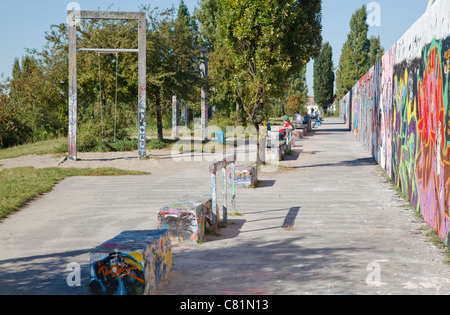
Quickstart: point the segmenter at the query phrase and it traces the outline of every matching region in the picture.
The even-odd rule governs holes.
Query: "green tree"
[[[357,10],[353,15],[350,22],[350,32],[348,37],[351,42],[351,46],[353,50],[354,66],[354,74],[356,81],[360,78],[367,72],[370,67],[369,51],[370,47],[370,42],[368,39],[368,31],[369,27],[367,23],[367,12],[365,4],[361,9]]]
[[[207,46],[210,52],[215,51],[215,45],[218,40],[217,22],[219,15],[219,0],[201,0],[199,3],[199,8],[196,8],[194,13],[195,17],[200,23],[199,29],[200,33],[199,35],[202,46]]]
[[[197,22],[195,18],[196,17],[192,17],[187,6],[186,5],[183,0],[181,0],[179,6],[177,16],[177,20],[183,20],[186,26],[187,26],[194,37],[194,42],[196,45],[199,43],[198,39],[198,35],[199,31]]]
[[[4,83],[0,82],[0,112],[2,112],[6,111],[9,106],[10,102],[9,96],[7,92],[6,93],[7,85]]]
[[[287,95],[287,99],[285,109],[286,107],[287,114],[291,115],[297,111],[298,111],[302,114],[304,114],[306,110],[306,104],[308,96],[308,90],[306,76],[306,66],[300,72],[291,76],[289,80],[289,85]]]
[[[343,46],[339,63],[336,73],[336,96],[337,100],[341,99],[349,92],[359,79],[367,73],[367,72],[384,53],[384,48],[381,46],[379,37],[372,37],[368,40],[368,31],[369,27],[367,23],[367,12],[365,4],[361,9],[357,10],[352,16],[350,23],[350,31]]]
[[[196,95],[196,87],[202,84],[206,84],[200,78],[200,73],[199,69],[200,61],[200,53],[194,49],[195,37],[182,14],[178,19],[174,18],[174,10],[172,9],[161,12],[151,11],[147,8],[150,22],[147,38],[147,51],[148,55],[147,62],[147,83],[148,97],[155,105],[157,123],[158,139],[163,140],[162,106],[165,104],[169,105],[173,95],[185,100],[193,99]]]
[[[314,62],[314,98],[316,102],[324,111],[326,113],[329,105],[333,103],[334,97],[334,79],[335,79],[333,62],[332,55],[332,47],[327,41],[323,46],[320,54],[318,58]]]
[[[115,122],[116,58],[118,62],[118,81],[117,138],[123,138],[127,136],[127,127],[135,123],[136,112],[137,78],[137,54],[100,54],[80,51],[77,55],[78,88],[78,122],[82,141],[84,134],[88,133],[91,139],[101,140],[102,126],[105,130],[105,136],[112,139]],[[67,134],[68,120],[68,28],[66,22],[58,25],[52,25],[45,34],[46,44],[41,50],[29,50],[40,66],[43,74],[38,80],[41,87],[38,92],[39,98],[43,100],[41,107],[47,109],[45,122],[47,123],[42,133],[54,134],[53,129],[57,129],[57,134]],[[110,48],[110,47],[125,48],[137,47],[137,22],[115,21],[83,20],[77,30],[78,46],[83,47]],[[100,86],[99,70],[100,70],[102,91],[102,106],[100,106],[99,98]],[[101,108],[104,120],[103,127],[101,123]]]
[[[38,133],[45,129],[49,130],[52,127],[53,117],[51,109],[46,102],[41,91],[47,89],[47,84],[46,76],[38,60],[28,54],[20,59],[18,58],[15,59],[13,67],[13,75],[9,85],[11,102],[10,107],[18,121],[31,128],[33,136],[38,136]]]
[[[264,109],[271,97],[280,97],[286,92],[287,82],[292,73],[298,73],[310,59],[318,54],[322,42],[321,31],[321,1],[288,1],[284,0],[272,1],[268,5],[266,1],[258,0],[246,0],[242,1],[230,0],[218,0],[218,18],[217,22],[219,34],[233,61],[235,70],[233,81],[237,91],[237,100],[241,103],[245,113],[247,121],[257,127],[256,113]]]
[[[381,43],[380,37],[371,36],[370,40],[369,41],[369,63],[370,65],[374,65],[384,54],[384,49]]]
[[[237,100],[241,91],[236,83],[233,79],[237,73],[229,48],[224,43],[223,38],[219,36],[217,21],[220,15],[219,10],[219,0],[202,0],[194,13],[199,22],[200,38],[201,45],[208,47],[209,52],[208,56],[209,62],[209,80],[212,88],[209,92],[209,99],[216,108],[216,113],[229,117],[235,121],[235,125],[240,125],[243,123],[242,116],[242,108],[240,104]]]
[[[45,37],[46,43],[42,50],[30,50],[28,55],[14,63],[13,78],[8,82],[9,96],[9,106],[19,119],[31,127],[35,138],[67,133],[68,117],[68,28],[66,22],[59,25],[52,25]],[[136,107],[138,91],[138,65],[137,54],[128,53],[120,54],[100,54],[80,51],[77,56],[78,88],[78,121],[81,134],[88,133],[100,139],[102,114],[105,121],[106,137],[113,131],[115,113],[116,77],[116,60],[118,64],[117,81],[117,95],[118,99],[117,120],[118,138],[124,137],[129,126],[136,124]],[[162,106],[170,101],[173,93],[187,99],[199,83],[199,53],[193,49],[195,24],[190,19],[187,23],[187,12],[180,10],[180,17],[176,20],[175,9],[155,13],[144,7],[140,9],[149,11],[149,24],[147,40],[148,62],[148,90],[149,104],[154,103],[158,118],[159,135],[162,140]],[[137,48],[137,21],[83,20],[77,29],[78,47],[115,48]],[[102,104],[99,103],[100,88],[101,81]]]
[[[234,118],[236,125],[242,124],[241,111],[240,103],[235,101],[239,94],[239,90],[235,83],[233,80],[235,73],[234,63],[227,48],[219,44],[215,46],[215,50],[209,53],[209,73],[210,83],[213,88],[209,94],[211,102],[216,106],[216,111],[223,115]]]
[[[353,65],[353,52],[351,46],[350,40],[347,40],[342,49],[338,67],[336,71],[336,99],[341,100],[352,88],[355,83],[355,76],[353,73],[354,70]]]
[[[100,139],[103,131],[105,141],[113,140],[115,126],[117,131],[116,138],[121,139],[127,137],[127,127],[136,123],[136,109],[138,90],[137,84],[138,80],[138,55],[133,53],[113,54],[99,54],[92,52],[79,52],[77,56],[78,80],[78,106],[80,129],[81,134],[95,134],[95,138]],[[137,21],[111,20],[83,20],[78,30],[79,47],[112,48],[133,48],[138,46],[137,39]],[[116,106],[116,87],[117,89],[117,109]]]

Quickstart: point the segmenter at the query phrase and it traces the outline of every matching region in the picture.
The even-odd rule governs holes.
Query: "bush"
[[[101,126],[92,122],[89,122],[80,127],[79,131],[78,144],[77,142],[78,151],[83,152],[87,152],[94,151],[94,149],[98,144],[102,142],[101,137]]]
[[[0,113],[0,149],[18,145],[33,141],[32,140],[32,131],[29,127],[22,123],[16,118],[14,114]]]
[[[229,126],[234,126],[235,124],[235,117],[229,117],[225,115],[219,113],[215,115],[214,116],[208,123],[208,126],[217,126],[222,130],[226,130],[226,127]]]

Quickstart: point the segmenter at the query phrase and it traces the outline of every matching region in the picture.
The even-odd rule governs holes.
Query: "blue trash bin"
[[[225,133],[222,129],[221,131],[218,131],[214,132],[214,136],[216,140],[216,142],[221,143],[225,143]]]

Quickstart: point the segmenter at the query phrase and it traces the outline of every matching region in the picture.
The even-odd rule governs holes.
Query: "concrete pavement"
[[[421,233],[424,224],[418,221],[382,176],[382,171],[347,130],[340,119],[327,119],[323,125],[297,143],[293,154],[282,161],[280,172],[259,174],[260,185],[255,189],[238,189],[237,194],[237,210],[241,216],[230,216],[227,228],[220,229],[221,236],[208,236],[205,242],[197,246],[177,246],[173,248],[173,275],[161,293],[170,295],[187,294],[199,295],[246,294],[286,295],[291,294],[450,294],[450,266],[444,264],[441,251],[432,246]],[[89,250],[125,230],[156,228],[156,214],[160,207],[182,195],[208,193],[210,185],[206,162],[200,162],[176,174],[101,178],[69,178],[58,184],[52,192],[32,202],[22,210],[0,223],[0,294],[88,294],[89,274]],[[80,263],[82,282],[80,287],[68,287],[66,266],[72,262]]]

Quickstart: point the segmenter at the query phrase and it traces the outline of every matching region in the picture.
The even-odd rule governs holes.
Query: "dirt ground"
[[[138,151],[118,152],[77,153],[77,161],[70,161],[65,157],[50,154],[42,155],[29,155],[16,158],[0,160],[0,171],[8,168],[23,167],[30,166],[36,168],[61,167],[66,168],[115,168],[127,170],[140,171],[149,172],[154,175],[175,173],[186,168],[189,164],[198,165],[199,162],[193,161],[191,154],[184,154],[174,153],[173,156],[171,150],[147,150],[148,158],[142,160],[138,158]]]

